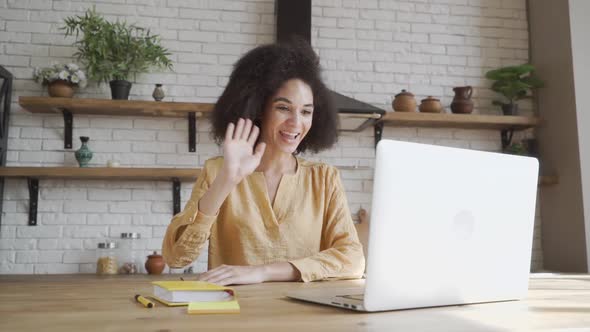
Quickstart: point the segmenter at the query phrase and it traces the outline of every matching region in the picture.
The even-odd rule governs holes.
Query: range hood
[[[276,0],[275,6],[276,14],[277,42],[288,41],[292,35],[300,36],[311,44],[311,19],[312,13],[311,0]],[[340,131],[352,131],[357,132],[375,124],[377,120],[381,118],[385,111],[372,105],[357,100],[334,91],[330,90],[331,96],[341,118]]]

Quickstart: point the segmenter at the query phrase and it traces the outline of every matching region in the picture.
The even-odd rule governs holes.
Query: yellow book
[[[221,286],[207,282],[197,281],[156,281],[152,283],[154,287],[153,294],[155,299],[169,306],[178,306],[187,305],[192,302],[227,302],[235,300],[233,288]]]
[[[240,308],[237,300],[235,299],[230,301],[214,302],[193,302],[189,303],[187,310],[187,314],[206,314],[229,313],[240,313]]]

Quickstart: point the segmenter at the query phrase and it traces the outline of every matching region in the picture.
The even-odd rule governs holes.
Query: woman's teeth
[[[296,139],[299,135],[299,133],[292,133],[280,131],[280,134],[285,137],[289,139]]]

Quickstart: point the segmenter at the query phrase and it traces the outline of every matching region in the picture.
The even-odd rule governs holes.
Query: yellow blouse
[[[194,186],[191,197],[182,212],[174,216],[163,240],[163,255],[169,267],[184,267],[197,258],[205,242],[209,239],[208,264],[209,269],[222,265],[257,265],[288,261],[301,273],[302,280],[306,282],[331,278],[358,278],[362,276],[365,265],[363,250],[353,223],[338,170],[325,164],[310,162],[297,157],[297,168],[295,173],[282,176],[273,205],[270,201],[263,172],[255,172],[244,179],[227,197],[216,216],[205,215],[198,210],[198,202],[215,178],[223,163],[222,156],[207,161]]]

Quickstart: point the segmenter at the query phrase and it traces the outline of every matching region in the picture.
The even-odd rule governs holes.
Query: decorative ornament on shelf
[[[155,88],[152,95],[155,101],[161,101],[164,99],[165,95],[165,93],[162,87],[162,84],[155,84]]]
[[[400,93],[396,94],[392,104],[394,111],[403,112],[412,112],[416,111],[417,102],[416,101],[413,94],[403,89]]]
[[[162,256],[158,254],[157,255],[157,251],[154,251],[152,255],[149,255],[147,260],[145,263],[145,267],[148,274],[152,274],[157,275],[161,274],[165,267],[165,263]]]
[[[518,115],[518,105],[516,101],[531,97],[526,94],[534,89],[544,87],[544,82],[534,75],[535,66],[528,64],[523,64],[518,66],[508,66],[486,72],[486,78],[494,81],[491,87],[492,90],[504,96],[506,102],[497,100],[493,101],[493,105],[501,106],[504,115]]]
[[[75,64],[71,63],[66,65],[57,64],[50,67],[40,68],[35,68],[34,73],[34,80],[38,83],[48,86],[48,92],[51,97],[56,97],[71,98],[74,94],[74,87],[84,88],[87,84],[86,74]]]
[[[465,114],[472,113],[474,104],[471,98],[473,90],[471,86],[464,86],[462,87],[454,87],[453,90],[455,94],[454,98],[450,106],[452,113]]]
[[[89,148],[87,144],[89,140],[89,137],[84,136],[80,136],[80,139],[82,143],[81,147],[75,152],[75,156],[77,161],[78,161],[80,167],[88,167],[88,162],[92,159],[93,155],[93,153]]]
[[[431,113],[439,113],[443,111],[443,108],[441,102],[440,104],[440,100],[431,96],[428,96],[428,98],[422,99],[420,104],[419,109],[420,112]]]
[[[149,29],[142,28],[134,24],[128,24],[124,21],[109,22],[94,9],[88,9],[83,16],[66,17],[64,28],[66,36],[74,36],[76,40],[73,45],[78,49],[75,55],[86,67],[90,79],[105,83],[110,82],[112,99],[120,99],[127,100],[132,84],[127,80],[133,75],[146,72],[153,67],[172,69],[172,61],[168,58],[170,54],[167,49],[160,45],[160,36],[151,33]]]

